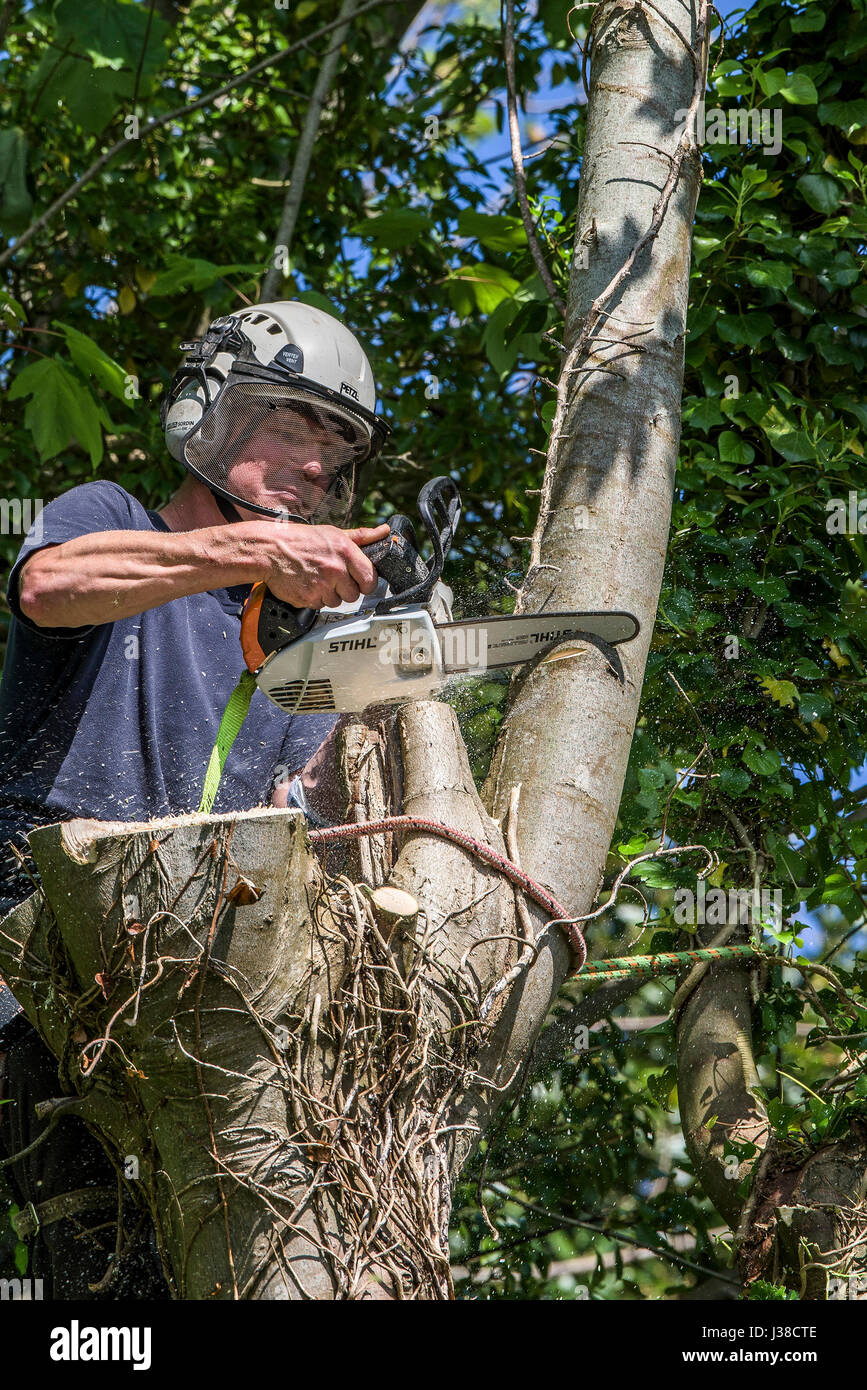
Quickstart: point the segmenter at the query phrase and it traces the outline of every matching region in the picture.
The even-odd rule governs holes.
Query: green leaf
[[[842,130],[848,135],[858,129],[867,127],[867,99],[861,98],[855,100],[843,102],[833,101],[821,103],[818,108],[818,117],[821,122],[832,125]]]
[[[752,462],[755,456],[755,450],[734,431],[727,430],[720,433],[717,442],[718,450],[721,461],[746,466]]]
[[[719,782],[720,789],[726,797],[737,797],[747,790],[751,784],[751,778],[747,772],[740,768],[724,763],[720,769]]]
[[[799,430],[770,437],[772,445],[775,452],[779,454],[789,462],[805,462],[816,458],[816,448],[803,430]]]
[[[768,676],[760,677],[760,682],[775,703],[784,708],[793,707],[799,692],[796,687],[791,681],[778,679]]]
[[[794,337],[780,328],[774,335],[774,340],[784,357],[788,360],[798,362],[807,360],[812,354],[811,346],[803,339]]]
[[[825,719],[831,712],[831,702],[825,697],[817,692],[809,692],[801,696],[799,700],[799,711],[801,718],[808,722]]]
[[[36,99],[35,112],[45,120],[55,119],[59,106],[64,107],[72,120],[86,132],[95,133],[102,131],[133,90],[133,75],[130,71],[118,72],[110,66],[94,67],[90,61],[69,56],[59,58],[50,49],[28,79],[28,88]]]
[[[524,248],[526,244],[526,235],[523,224],[520,219],[502,214],[494,215],[479,213],[472,210],[465,210],[460,213],[457,224],[458,233],[462,236],[474,239],[489,250],[506,253]]]
[[[761,87],[767,96],[772,97],[776,95],[787,80],[786,70],[780,66],[766,70],[759,69],[756,74]]]
[[[714,85],[717,95],[722,98],[729,98],[748,94],[751,86],[749,78],[745,74],[732,72],[717,77]]]
[[[717,323],[717,331],[720,338],[725,342],[738,346],[757,346],[759,342],[774,331],[775,325],[770,315],[759,311],[745,314],[721,315]]]
[[[8,327],[14,327],[18,323],[26,323],[26,311],[19,301],[13,298],[6,289],[0,286],[0,314],[6,320]]]
[[[373,240],[376,244],[392,250],[399,250],[411,245],[424,235],[433,231],[433,225],[428,215],[418,210],[409,208],[395,208],[378,213],[353,225],[350,229],[351,233],[360,237]]]
[[[745,749],[742,754],[743,761],[749,769],[757,775],[762,777],[772,775],[779,770],[781,763],[780,755],[774,750],[761,750],[754,745]]]
[[[689,427],[707,432],[711,428],[723,423],[724,419],[716,400],[709,398],[700,401],[691,411],[688,417]]]
[[[796,182],[796,186],[805,202],[816,211],[828,215],[837,209],[845,196],[845,186],[832,176],[823,173],[802,175]]]
[[[794,884],[799,885],[804,883],[809,879],[811,866],[805,856],[801,852],[782,842],[773,851],[775,862],[778,868],[782,869],[791,879]]]
[[[135,68],[141,60],[145,72],[159,60],[159,50],[170,27],[158,12],[147,13],[152,7],[131,3],[127,0],[59,0],[55,10],[55,19],[61,32],[72,37],[78,50],[86,52],[96,64],[118,67],[125,64]],[[147,36],[147,51],[141,53]]]
[[[808,342],[815,344],[821,356],[832,365],[843,365],[858,361],[859,354],[854,354],[849,337],[845,333],[835,329],[830,323],[823,323],[810,329],[807,335]]]
[[[832,404],[838,409],[846,410],[857,418],[863,427],[867,430],[867,404],[848,397],[839,392],[833,399]]]
[[[150,289],[151,296],[175,294],[183,290],[199,291],[209,288],[226,274],[238,273],[253,274],[261,270],[261,266],[255,263],[234,264],[220,266],[201,258],[193,258],[171,252],[166,258],[166,267],[157,277]]]
[[[821,678],[823,674],[822,669],[813,661],[807,658],[801,657],[795,663],[793,669],[793,673],[800,678],[809,680]]]
[[[786,290],[793,280],[793,269],[781,262],[767,261],[746,266],[746,273],[748,280],[753,284],[760,287],[768,287],[781,290]]]
[[[10,400],[31,397],[25,411],[25,421],[43,460],[53,457],[75,441],[88,451],[92,464],[97,465],[104,454],[101,426],[110,427],[110,421],[85,385],[61,360],[46,358],[27,366],[16,377],[8,394]]]
[[[716,307],[707,305],[697,309],[690,309],[687,322],[688,338],[691,341],[704,334],[711,324],[715,322],[718,316],[718,311]]]
[[[6,233],[14,235],[27,227],[31,217],[33,201],[28,191],[26,179],[27,159],[27,142],[23,131],[18,126],[0,131],[0,224]]]
[[[455,295],[453,301],[456,311],[466,316],[466,311],[460,307],[466,304],[467,290],[471,294],[477,308],[484,314],[491,314],[504,299],[515,294],[520,288],[519,282],[501,268],[482,262],[473,262],[456,270],[450,278],[449,291]]]
[[[766,603],[777,603],[786,598],[788,591],[785,581],[781,575],[770,575],[749,580],[747,587]]]
[[[812,79],[800,68],[778,88],[778,93],[792,104],[816,104],[818,100],[818,94]]]
[[[504,298],[488,319],[482,339],[482,343],[489,360],[497,373],[502,377],[514,368],[519,349],[519,339],[511,339],[507,341],[507,330],[521,308],[521,303],[515,295]]]
[[[550,432],[556,410],[556,402],[551,400],[544,403],[540,412],[540,417],[547,436]]]
[[[825,27],[826,17],[824,11],[815,6],[810,6],[805,12],[791,16],[790,21],[793,32],[815,32],[820,31]]]
[[[693,240],[694,255],[697,262],[700,262],[718,248],[722,243],[722,239],[718,237],[697,235],[694,235]]]
[[[99,384],[119,399],[126,400],[127,374],[122,366],[110,357],[91,339],[70,325],[54,320],[55,326],[60,328],[65,335],[68,350],[73,362],[85,376],[95,376]]]

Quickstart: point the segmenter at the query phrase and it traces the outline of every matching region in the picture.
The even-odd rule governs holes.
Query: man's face
[[[341,508],[341,501],[347,497],[343,478],[351,475],[351,464],[361,451],[359,444],[345,438],[339,420],[321,408],[294,404],[269,407],[249,432],[244,431],[236,445],[229,441],[226,451],[228,489],[234,494],[266,507],[300,515],[306,519],[326,521]],[[252,520],[259,515],[246,508],[238,509]]]

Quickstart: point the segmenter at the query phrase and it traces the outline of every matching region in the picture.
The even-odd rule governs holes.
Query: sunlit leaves
[[[361,222],[357,223],[350,229],[354,234],[369,238],[377,245],[392,250],[398,250],[409,246],[426,233],[430,231],[431,223],[428,215],[411,208],[393,208],[375,214]]]

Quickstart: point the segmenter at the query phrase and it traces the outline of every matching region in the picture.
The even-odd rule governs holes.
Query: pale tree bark
[[[451,1294],[447,1239],[452,1184],[498,1107],[512,1096],[571,961],[565,935],[494,870],[459,846],[420,832],[358,839],[317,859],[295,812],[264,810],[228,817],[183,817],[146,826],[75,823],[32,833],[42,885],[0,928],[0,967],[61,1061],[65,1084],[83,1097],[81,1112],[116,1154],[140,1157],[139,1195],[155,1218],[171,1286],[181,1298],[447,1298]],[[675,118],[704,92],[708,5],[659,0],[646,8],[602,1],[596,8],[590,103],[561,376],[538,523],[520,609],[625,608],[639,616],[641,636],[618,652],[593,642],[572,642],[515,679],[483,800],[475,789],[454,714],[446,705],[411,703],[394,712],[369,711],[345,731],[340,745],[346,817],[363,822],[396,811],[435,819],[513,856],[578,917],[588,913],[598,892],[616,819],[662,577],[678,443],[691,230],[700,176],[699,157]]]
[[[867,1126],[854,1114],[845,1133],[812,1153],[776,1144],[768,1120],[763,1090],[753,1054],[752,1017],[758,985],[743,968],[712,964],[685,998],[677,1014],[677,1067],[679,1103],[686,1146],[703,1190],[732,1227],[741,1277],[746,1285],[759,1278],[793,1289],[801,1299],[814,1301],[867,1300]],[[839,1081],[864,1069],[864,1054],[853,1053]],[[806,961],[803,966],[805,977],[822,967]],[[859,1010],[850,1004],[851,1016],[857,1020]],[[744,1196],[742,1179],[749,1179]]]

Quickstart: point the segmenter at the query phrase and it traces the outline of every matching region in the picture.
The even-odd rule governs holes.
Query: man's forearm
[[[266,523],[248,522],[172,533],[131,531],[95,532],[36,552],[25,564],[20,574],[19,599],[23,613],[41,627],[75,627],[105,624],[140,613],[180,597],[237,584],[253,583],[268,576],[271,566]]]

